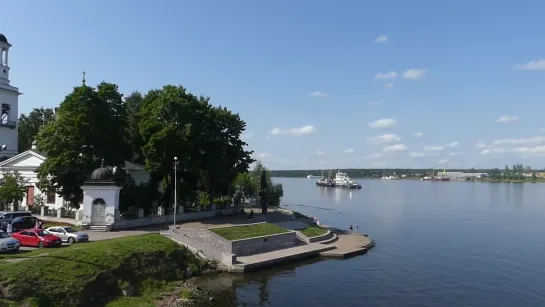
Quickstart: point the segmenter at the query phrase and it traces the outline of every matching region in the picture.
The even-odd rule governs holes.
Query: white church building
[[[38,181],[37,177],[36,170],[47,158],[46,154],[37,151],[36,142],[33,142],[31,149],[21,153],[18,152],[18,133],[17,129],[18,113],[18,98],[21,94],[17,88],[10,85],[9,74],[10,69],[9,64],[9,51],[12,46],[8,41],[5,35],[0,33],[0,102],[1,106],[0,135],[0,157],[8,158],[0,163],[0,177],[3,172],[9,171],[12,172],[16,171],[28,181],[25,198],[19,206],[22,210],[33,206],[37,196],[43,200],[45,205],[54,210],[61,208],[65,205],[65,200],[61,197],[53,190],[43,192],[38,189],[37,185]],[[143,166],[126,161],[124,169],[134,180],[137,185],[150,179]],[[87,183],[84,187],[84,196],[83,203],[88,195],[85,190],[97,190],[97,187],[102,185],[90,184],[89,189],[85,189]],[[103,187],[102,189],[118,190],[111,196],[119,195],[119,188],[107,188]],[[110,202],[114,201],[114,198],[107,200]],[[114,202],[118,205],[118,199]]]

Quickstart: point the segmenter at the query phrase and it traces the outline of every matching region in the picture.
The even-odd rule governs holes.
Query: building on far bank
[[[453,180],[465,180],[468,178],[479,178],[488,177],[488,174],[486,173],[476,173],[458,172],[447,172],[446,171],[445,176],[450,178]]]
[[[0,146],[6,145],[6,148],[0,152],[0,158],[4,159],[18,155],[18,140],[17,123],[19,114],[18,113],[18,98],[21,94],[17,87],[10,85],[9,74],[10,70],[9,63],[9,52],[11,45],[8,41],[5,35],[0,33],[0,103],[1,109],[0,124]]]

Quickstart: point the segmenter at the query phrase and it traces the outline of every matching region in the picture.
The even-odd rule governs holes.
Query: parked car
[[[44,230],[38,229],[29,229],[13,233],[11,236],[19,241],[21,246],[27,246],[43,248],[44,247],[52,247],[61,246],[62,242],[61,238],[48,232]]]
[[[33,216],[22,216],[12,219],[11,224],[11,232],[14,233],[23,230],[27,229],[31,229],[35,227],[37,222],[39,219]]]
[[[5,212],[0,212],[0,229],[4,231],[8,231],[8,225],[11,224],[11,223],[14,218],[28,216],[32,216],[32,213],[29,211],[12,211],[14,212],[8,211],[3,211]]]
[[[17,239],[10,237],[8,233],[2,231],[1,233],[0,231],[0,252],[16,252],[18,251],[20,247],[20,243]]]
[[[51,227],[46,229],[46,231],[50,232],[50,233],[60,237],[63,242],[67,242],[71,244],[75,243],[76,242],[85,242],[89,240],[88,234],[84,232],[76,231],[73,227],[69,226],[54,226],[56,227]]]

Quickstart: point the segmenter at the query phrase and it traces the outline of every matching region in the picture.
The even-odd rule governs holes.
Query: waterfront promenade
[[[252,209],[256,214],[255,218],[249,219],[243,216],[220,217],[215,219],[187,222],[170,228],[168,232],[162,233],[178,243],[186,246],[201,257],[210,259],[218,262],[218,269],[231,272],[248,272],[292,261],[321,256],[342,259],[366,253],[374,244],[373,240],[364,234],[342,230],[326,226],[323,226],[325,234],[311,238],[306,237],[301,231],[313,224],[313,219],[309,217],[303,217],[299,214],[295,214],[289,210],[280,208],[270,210],[267,216],[260,215],[257,209]],[[295,233],[296,242],[291,246],[263,252],[253,242],[252,251],[241,255],[232,254],[232,250],[226,250],[225,246],[231,244],[216,236],[210,230],[217,228],[238,226],[246,226],[252,223],[262,223],[264,222],[271,223]],[[260,240],[266,241],[272,238],[262,237],[247,239],[252,241]]]

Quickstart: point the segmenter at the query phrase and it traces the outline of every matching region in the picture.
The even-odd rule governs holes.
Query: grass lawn
[[[157,234],[147,234],[136,236],[78,244],[65,248],[43,249],[50,254],[34,257],[14,263],[0,262],[0,282],[4,293],[8,293],[11,301],[22,303],[23,300],[35,300],[38,306],[103,306],[110,300],[119,296],[124,285],[131,284],[148,301],[153,298],[146,296],[147,283],[181,280],[187,268],[197,274],[200,270],[202,262],[184,248],[169,239]],[[132,306],[141,306],[133,302]],[[120,304],[111,306],[125,306]]]
[[[305,235],[305,236],[309,238],[324,235],[328,231],[327,229],[319,227],[319,226],[312,225],[300,231]]]
[[[43,228],[46,229],[46,228],[62,226],[62,227],[67,226],[68,226],[78,231],[82,230],[81,229],[81,226],[74,225],[62,223],[48,221],[44,221],[44,223]]]
[[[245,239],[263,236],[269,235],[280,234],[288,232],[288,230],[275,225],[270,223],[260,223],[249,225],[228,227],[209,229],[213,232],[226,239],[231,241],[236,240]]]

